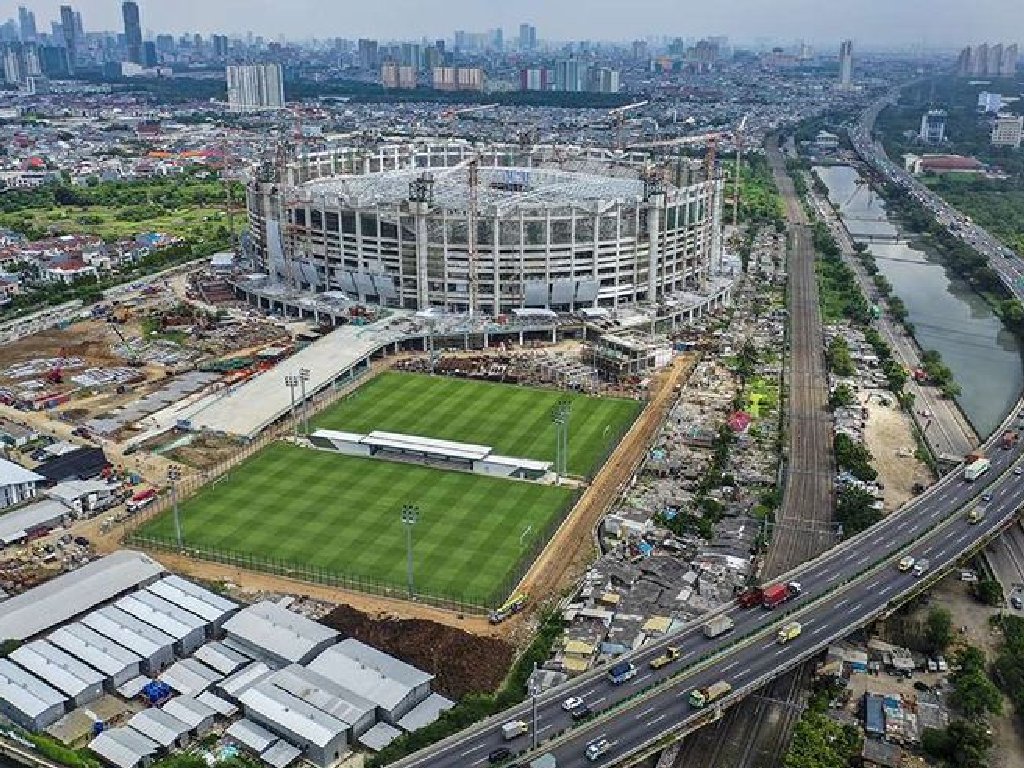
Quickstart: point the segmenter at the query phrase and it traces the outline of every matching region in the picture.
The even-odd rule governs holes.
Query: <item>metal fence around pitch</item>
[[[224,548],[187,545],[179,548],[175,539],[149,535],[131,534],[124,539],[126,544],[146,549],[173,553],[196,559],[302,581],[351,590],[374,595],[409,600],[410,596],[407,585],[361,574],[346,573],[308,563],[303,563]],[[412,599],[416,602],[468,614],[485,615],[490,595],[460,594],[443,590],[433,590],[429,593],[414,592]]]

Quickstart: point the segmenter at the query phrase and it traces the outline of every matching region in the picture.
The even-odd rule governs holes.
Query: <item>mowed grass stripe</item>
[[[278,559],[349,576],[386,581],[400,588],[405,582],[405,536],[400,520],[401,505],[413,502],[421,511],[413,532],[417,591],[476,602],[493,595],[546,526],[572,499],[572,490],[317,451],[281,443],[273,445],[231,471],[230,475],[180,505],[186,545],[250,554],[257,558]],[[171,540],[174,535],[173,515],[166,513],[145,526],[139,533]],[[520,542],[526,528],[531,532]]]
[[[573,393],[419,374],[388,372],[378,376],[318,416],[314,422],[314,427],[354,432],[387,431],[492,446],[498,454],[551,461],[555,454],[555,431],[550,412],[563,396],[571,401],[569,468],[572,473],[585,475],[594,473],[612,445],[626,430],[639,413],[642,404],[633,400],[591,397]]]

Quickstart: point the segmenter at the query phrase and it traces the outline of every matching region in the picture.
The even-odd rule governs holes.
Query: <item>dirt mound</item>
[[[400,619],[384,616],[377,618],[342,604],[320,621],[339,631],[343,636],[352,637],[375,647],[436,676],[433,689],[456,701],[468,693],[492,692],[500,685],[512,663],[514,652],[512,646],[498,639],[475,636],[459,629],[421,619]]]

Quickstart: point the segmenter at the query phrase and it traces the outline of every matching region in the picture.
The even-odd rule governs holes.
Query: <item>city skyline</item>
[[[144,29],[156,31],[242,34],[251,31],[268,39],[353,38],[366,36],[389,40],[446,37],[456,29],[478,31],[501,26],[511,42],[524,21],[537,26],[539,40],[596,40],[619,41],[656,36],[688,38],[723,34],[741,43],[805,41],[825,45],[852,37],[861,51],[889,47],[951,48],[1005,35],[1006,30],[1024,28],[1024,5],[1008,0],[978,0],[966,14],[960,0],[906,0],[897,4],[883,0],[861,0],[856,3],[829,1],[827,13],[816,0],[786,0],[770,5],[754,0],[726,0],[713,6],[684,8],[668,0],[589,0],[585,15],[573,7],[557,7],[540,0],[527,0],[500,7],[483,0],[452,0],[442,14],[416,0],[385,0],[383,4],[340,6],[320,0],[295,0],[285,5],[268,1],[220,0],[214,4],[193,0],[178,0],[173,4],[144,0],[139,3]],[[73,7],[82,14],[86,31],[123,30],[122,3],[116,0],[79,0]],[[52,0],[3,0],[0,4],[0,18],[15,17],[20,4],[34,11],[41,31],[59,17],[59,3]]]

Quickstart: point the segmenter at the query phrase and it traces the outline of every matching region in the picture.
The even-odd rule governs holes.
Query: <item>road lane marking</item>
[[[721,672],[726,672],[738,665],[739,661],[733,661],[733,662],[721,668]]]
[[[841,600],[836,602],[834,606],[838,608],[848,602],[849,598],[844,598]]]
[[[635,716],[636,720],[642,719],[648,715],[658,710],[658,707],[654,706],[644,710]]]
[[[486,743],[483,743],[469,749],[462,753],[464,756],[484,748],[487,746]]]
[[[815,635],[820,633],[826,630],[827,629],[827,625],[822,625],[812,630],[811,634]]]
[[[668,712],[664,712],[664,713],[655,718],[651,719],[648,723],[652,725],[664,719],[668,716]]]

